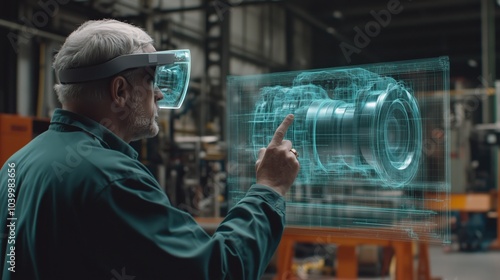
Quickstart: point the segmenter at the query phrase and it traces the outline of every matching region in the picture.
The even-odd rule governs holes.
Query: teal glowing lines
[[[354,69],[323,72],[300,73],[294,81],[292,87],[263,87],[260,91],[260,99],[256,102],[251,139],[255,153],[262,147],[267,145],[275,128],[287,114],[295,114],[297,121],[292,130],[294,143],[302,156],[300,177],[302,182],[313,183],[320,173],[330,173],[342,179],[345,174],[349,180],[354,173],[358,175],[357,180],[371,184],[375,183],[395,187],[403,186],[414,178],[418,169],[422,145],[422,130],[418,105],[411,93],[400,83],[392,79],[381,77],[368,71]],[[326,77],[332,86],[330,94],[323,88],[310,82],[312,80],[324,80]]]
[[[285,138],[293,141],[293,146],[298,152],[301,169],[293,187],[287,195],[286,221],[288,226],[319,228],[340,228],[363,229],[359,234],[369,234],[369,238],[416,240],[445,243],[450,242],[449,212],[450,174],[449,153],[449,63],[446,57],[430,59],[256,75],[228,77],[227,109],[228,179],[229,202],[232,206],[242,198],[255,179],[255,162],[259,149],[268,145],[276,128],[287,114],[293,113],[296,117]]]

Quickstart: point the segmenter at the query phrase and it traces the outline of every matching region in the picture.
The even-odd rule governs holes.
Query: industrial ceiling
[[[495,72],[492,68],[499,69],[500,63],[499,47],[500,43],[500,1],[490,0],[398,0],[372,1],[368,0],[332,1],[311,0],[303,1],[296,1],[287,1],[289,5],[295,6],[295,10],[315,26],[314,37],[314,67],[328,67],[335,65],[363,64],[368,63],[394,61],[442,56],[449,56],[451,65],[450,74],[453,81],[461,81],[472,87],[484,85],[484,76],[483,61],[489,61],[490,65],[488,73]]]
[[[458,80],[465,87],[493,86],[493,81],[497,79],[500,67],[500,54],[498,50],[500,45],[500,0],[385,0],[381,1],[365,0],[336,1],[326,0],[217,0],[213,1],[191,0],[74,0],[68,2],[65,8],[73,13],[66,25],[63,17],[59,30],[52,30],[64,36],[78,25],[70,23],[78,17],[87,18],[113,17],[122,18],[137,18],[145,15],[200,10],[208,3],[218,5],[229,11],[231,7],[238,7],[254,5],[274,5],[283,7],[290,15],[300,18],[311,25],[313,58],[309,65],[313,68],[332,67],[445,56],[450,56],[452,89]]]

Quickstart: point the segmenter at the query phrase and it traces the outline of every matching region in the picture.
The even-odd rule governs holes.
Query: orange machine
[[[33,135],[33,119],[29,117],[24,117],[17,115],[4,114],[0,114],[0,166],[2,166],[9,157],[25,145],[32,139]]]

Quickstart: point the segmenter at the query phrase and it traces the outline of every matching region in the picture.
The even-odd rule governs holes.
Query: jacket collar
[[[89,118],[63,109],[56,109],[53,114],[49,128],[49,130],[61,131],[76,130],[80,130],[85,132],[97,139],[107,148],[121,152],[134,159],[137,159],[138,153],[128,144],[104,126]]]

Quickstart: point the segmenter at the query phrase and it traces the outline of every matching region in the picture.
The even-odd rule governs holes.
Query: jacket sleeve
[[[148,178],[129,178],[114,182],[103,190],[92,204],[84,222],[88,239],[89,256],[98,261],[100,268],[112,278],[117,272],[123,275],[134,276],[138,279],[260,279],[280,241],[284,226],[284,215],[285,203],[283,197],[266,186],[256,185],[252,186],[244,198],[228,212],[227,216],[212,236],[207,234],[190,215],[173,207],[164,193]]]

